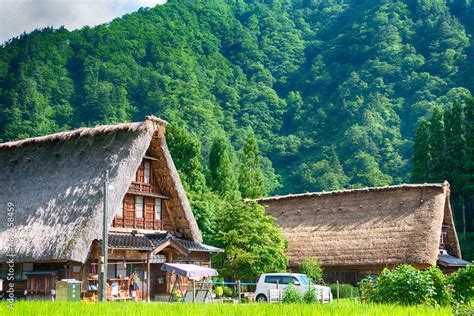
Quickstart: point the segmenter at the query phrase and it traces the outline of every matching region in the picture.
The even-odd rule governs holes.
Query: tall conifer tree
[[[465,200],[465,209],[463,213],[463,217],[466,223],[466,230],[472,231],[474,225],[473,221],[474,213],[474,98],[469,98],[466,103],[465,114],[465,138],[466,146],[464,162],[465,168],[465,172],[463,192]],[[469,221],[465,220],[469,219]]]
[[[423,118],[420,122],[416,132],[416,135],[413,150],[413,163],[411,177],[411,183],[424,183],[428,181],[429,177],[430,154],[429,137],[429,126],[428,122]]]
[[[445,162],[445,138],[444,129],[443,112],[440,107],[435,107],[432,116],[430,120],[429,131],[429,141],[430,145],[429,149],[430,159],[429,173],[428,178],[429,182],[443,182],[445,179],[445,174],[444,170]]]
[[[461,192],[465,170],[464,162],[465,150],[465,139],[463,125],[463,108],[461,103],[455,101],[451,110],[445,112],[446,155],[446,164],[445,169],[449,172],[446,176],[451,185],[453,191]]]
[[[209,158],[210,179],[212,190],[222,196],[231,195],[238,193],[238,183],[234,171],[231,160],[230,150],[228,142],[224,137],[217,137],[214,141],[210,151]]]
[[[240,170],[239,181],[240,191],[243,197],[252,199],[264,196],[267,192],[265,185],[264,175],[261,168],[261,158],[259,151],[257,140],[253,131],[251,129],[247,135],[246,141],[243,148],[243,158]]]
[[[466,226],[465,205],[463,189],[465,178],[465,166],[464,162],[466,145],[463,124],[463,108],[460,102],[455,101],[451,109],[445,111],[445,124],[446,146],[446,161],[444,170],[446,171],[446,179],[449,181],[451,189],[451,196],[455,214],[460,211],[462,215],[462,219],[463,231],[466,232]]]

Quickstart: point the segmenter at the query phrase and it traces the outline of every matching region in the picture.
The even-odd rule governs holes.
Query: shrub
[[[444,276],[438,268],[434,267],[424,271],[420,271],[409,265],[402,265],[392,270],[385,268],[376,280],[369,278],[364,279],[360,284],[361,288],[361,299],[368,301],[382,303],[394,303],[404,305],[411,305],[422,304],[436,306],[449,304],[450,296],[446,286],[446,280]]]
[[[231,297],[233,296],[233,292],[232,289],[226,286],[224,286],[223,289],[223,295],[227,297]]]
[[[219,286],[217,286],[215,290],[216,295],[217,297],[221,297],[224,293],[223,287]]]
[[[316,289],[314,288],[309,288],[308,291],[305,292],[302,299],[304,303],[308,303],[309,304],[318,302],[316,291]]]
[[[448,280],[439,268],[432,267],[422,273],[426,275],[430,278],[433,283],[434,291],[433,298],[436,304],[441,306],[445,306],[450,305],[452,300],[452,296],[451,292],[448,287]]]
[[[359,282],[359,289],[360,299],[363,301],[372,302],[370,301],[375,301],[375,298],[377,294],[377,284],[375,278],[371,276],[367,276],[366,278]]]
[[[359,295],[359,289],[349,284],[339,284],[339,298],[352,298],[350,299],[357,298]],[[327,285],[330,287],[334,298],[338,297],[337,296],[337,284],[331,284]]]
[[[282,302],[285,303],[301,303],[302,301],[302,296],[301,294],[296,288],[293,284],[289,284],[284,292]]]
[[[472,299],[474,299],[474,265],[470,264],[464,268],[460,269],[452,274],[449,279],[451,284],[454,286],[454,297],[456,301],[461,302],[467,302]]]
[[[461,316],[470,316],[474,315],[474,301],[470,301],[468,302],[463,304],[456,307],[456,309],[454,313],[454,315]]]
[[[303,261],[300,267],[301,272],[307,275],[313,283],[318,284],[323,284],[324,282],[323,278],[322,277],[323,273],[323,269],[321,265],[315,258],[311,257],[306,257]]]

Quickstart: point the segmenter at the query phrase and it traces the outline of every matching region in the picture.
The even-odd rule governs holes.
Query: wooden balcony
[[[138,192],[143,193],[141,192],[148,193],[159,193],[159,189],[158,186],[151,183],[146,183],[142,182],[132,181],[129,190],[131,192]]]

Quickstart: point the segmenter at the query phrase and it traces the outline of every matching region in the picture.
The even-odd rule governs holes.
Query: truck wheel
[[[267,302],[267,297],[263,294],[259,294],[258,296],[257,294],[256,301],[257,302]]]

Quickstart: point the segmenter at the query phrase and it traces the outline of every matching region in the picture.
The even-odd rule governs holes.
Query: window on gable
[[[141,196],[136,196],[135,199],[135,210],[136,218],[143,218],[143,197]]]
[[[155,203],[154,207],[155,209],[155,220],[161,220],[161,199],[159,198],[155,198]]]
[[[151,162],[149,161],[145,161],[144,164],[144,183],[150,183],[151,181]]]

